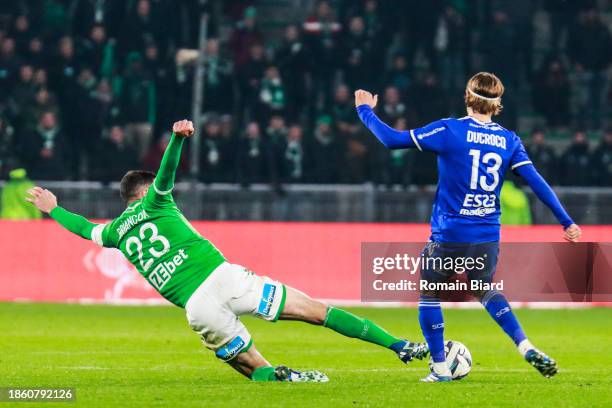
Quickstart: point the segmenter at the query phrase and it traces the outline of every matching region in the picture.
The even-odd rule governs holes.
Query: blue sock
[[[437,298],[425,296],[421,296],[419,304],[419,320],[422,332],[427,342],[432,358],[434,362],[445,362],[444,343],[444,324],[442,312],[439,301]]]
[[[504,295],[496,291],[489,291],[482,297],[481,302],[489,314],[504,331],[514,342],[517,346],[522,341],[526,339],[526,336],[521,327]]]

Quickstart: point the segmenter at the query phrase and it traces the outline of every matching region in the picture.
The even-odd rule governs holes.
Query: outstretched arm
[[[529,164],[516,168],[516,172],[525,180],[536,195],[543,203],[549,207],[565,230],[564,238],[569,241],[573,242],[577,242],[581,235],[581,231],[564,209],[557,196],[550,186],[538,172],[533,165]]]
[[[98,224],[93,223],[81,216],[70,212],[57,205],[57,200],[54,194],[49,191],[40,187],[34,187],[27,192],[30,196],[25,199],[34,204],[40,210],[50,215],[56,221],[71,232],[80,236],[86,239],[92,240],[92,232],[99,227]]]
[[[417,147],[411,137],[409,131],[399,131],[392,128],[379,119],[373,110],[377,103],[377,95],[372,96],[370,92],[358,90],[355,93],[355,102],[358,114],[361,120],[368,129],[389,149],[396,149],[413,148]]]
[[[187,120],[183,120],[178,122],[174,123],[172,136],[163,156],[160,167],[154,182],[154,189],[159,194],[167,194],[173,189],[176,171],[179,164],[181,154],[182,146],[184,139],[192,135],[194,131],[194,127],[192,122]]]

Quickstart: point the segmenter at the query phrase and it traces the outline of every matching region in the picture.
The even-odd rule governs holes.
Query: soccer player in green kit
[[[296,371],[284,366],[272,366],[256,349],[250,334],[238,317],[242,315],[253,315],[272,322],[279,320],[297,320],[317,325],[322,325],[348,337],[357,338],[390,349],[405,363],[415,358],[422,359],[429,353],[425,344],[412,342],[393,336],[374,323],[337,308],[328,306],[311,298],[299,291],[267,277],[258,276],[244,267],[229,263],[218,249],[195,230],[178,209],[172,195],[175,176],[184,140],[195,132],[192,122],[185,120],[174,123],[172,137],[163,157],[158,174],[144,171],[129,171],[121,181],[120,192],[127,205],[126,211],[107,224],[96,224],[57,205],[56,197],[48,190],[37,187],[30,189],[28,200],[68,230],[101,246],[118,248],[157,291],[170,302],[185,309],[188,321],[192,329],[199,334],[204,345],[215,352],[216,356],[253,381],[325,382],[328,377],[317,371]]]

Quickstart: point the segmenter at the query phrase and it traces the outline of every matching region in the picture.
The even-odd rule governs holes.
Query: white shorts
[[[192,295],[185,306],[188,321],[192,329],[199,334],[205,346],[215,351],[217,357],[225,361],[231,360],[239,353],[247,350],[252,343],[251,336],[241,321],[238,316],[249,314],[270,321],[276,321],[282,311],[285,302],[286,292],[284,285],[267,277],[261,277],[241,266],[225,262],[215,269],[211,274]]]

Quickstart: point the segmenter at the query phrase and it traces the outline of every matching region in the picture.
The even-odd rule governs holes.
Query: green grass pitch
[[[269,323],[251,318],[244,319],[260,351],[274,364],[282,363],[298,369],[317,368],[329,375],[330,383],[322,384],[253,383],[235,373],[201,346],[197,337],[188,327],[182,309],[167,307],[133,307],[26,304],[0,304],[0,386],[69,386],[77,388],[77,406],[91,407],[216,406],[252,407],[265,406],[335,406],[427,407],[448,406],[585,407],[612,406],[612,309],[556,310],[517,310],[518,316],[533,342],[559,361],[560,373],[553,379],[545,379],[523,361],[505,336],[482,310],[445,310],[447,338],[461,341],[469,347],[474,359],[473,371],[465,380],[445,384],[422,384],[417,380],[428,373],[426,362],[418,361],[404,366],[391,352],[357,340],[344,338],[327,329],[294,322]],[[378,322],[390,331],[414,339],[421,338],[415,309],[385,309],[363,308],[351,310]],[[19,407],[33,406],[29,403],[18,403]]]

